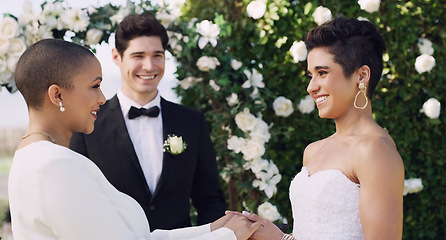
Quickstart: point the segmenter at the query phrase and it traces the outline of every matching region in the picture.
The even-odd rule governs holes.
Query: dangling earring
[[[365,109],[368,104],[368,99],[366,93],[366,87],[364,83],[362,81],[359,85],[359,90],[355,97],[354,106],[355,108],[360,109]],[[358,97],[360,93],[363,93],[365,98],[365,105],[361,107],[357,106],[357,103],[356,102]]]
[[[63,106],[62,102],[59,102],[60,110],[62,112],[66,111],[65,110],[65,108]]]

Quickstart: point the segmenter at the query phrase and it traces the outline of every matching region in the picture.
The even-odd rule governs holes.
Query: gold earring
[[[359,85],[359,90],[355,97],[354,106],[355,108],[360,109],[365,109],[368,104],[368,99],[366,93],[366,87],[364,83],[362,81]],[[365,98],[365,105],[361,107],[357,106],[357,99],[360,93],[363,93]]]
[[[66,111],[65,110],[65,108],[63,106],[62,102],[59,102],[60,110],[62,112]]]

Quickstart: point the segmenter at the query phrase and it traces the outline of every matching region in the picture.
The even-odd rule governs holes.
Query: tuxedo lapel
[[[110,118],[114,119],[112,131],[115,131],[115,134],[113,134],[117,139],[114,143],[117,143],[117,151],[125,151],[128,153],[129,159],[119,159],[119,161],[124,161],[128,160],[133,164],[137,172],[140,177],[141,181],[143,181],[147,187],[149,189],[143,172],[137,156],[132,142],[128,132],[122,112],[118,98],[115,95],[110,101]],[[146,192],[152,197],[149,190]]]
[[[163,141],[167,140],[168,135],[172,130],[174,127],[173,117],[172,114],[171,104],[165,100],[166,99],[161,98],[161,108],[163,127]],[[156,196],[157,193],[162,186],[164,182],[164,181],[168,179],[169,175],[170,164],[172,163],[172,157],[170,153],[164,151],[163,156],[163,165],[161,175],[154,193],[153,196]]]

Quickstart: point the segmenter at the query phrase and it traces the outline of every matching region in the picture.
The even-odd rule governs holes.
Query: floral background
[[[306,92],[306,50],[303,42],[306,32],[329,19],[341,16],[353,17],[372,22],[378,27],[386,42],[387,50],[383,58],[385,66],[383,75],[372,100],[375,120],[393,136],[404,162],[406,171],[404,211],[404,239],[436,239],[444,237],[446,221],[445,186],[446,138],[443,138],[445,117],[442,111],[444,107],[445,53],[446,30],[444,26],[446,19],[446,5],[440,0],[386,1],[372,0],[348,1],[246,0],[173,0],[152,5],[150,1],[128,1],[126,6],[107,5],[72,8],[62,1],[43,2],[41,12],[26,8],[19,17],[5,14],[0,24],[0,83],[7,91],[16,92],[13,75],[18,56],[32,43],[43,38],[63,38],[95,49],[95,44],[108,41],[118,22],[129,13],[152,12],[167,27],[170,39],[169,50],[175,58],[177,66],[176,76],[180,81],[175,89],[183,104],[201,111],[206,115],[218,157],[219,166],[227,200],[231,209],[253,211],[279,224],[292,223],[288,191],[289,183],[302,166],[302,155],[305,145],[334,133],[333,121],[319,118],[313,101]]]

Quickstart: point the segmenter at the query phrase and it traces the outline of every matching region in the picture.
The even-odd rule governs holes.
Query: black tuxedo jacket
[[[190,226],[190,199],[198,212],[197,225],[201,225],[215,220],[224,215],[227,206],[222,192],[217,170],[216,155],[210,138],[208,129],[203,114],[180,105],[161,99],[161,107],[163,123],[163,129],[164,141],[170,133],[182,137],[187,146],[184,152],[178,155],[174,155],[164,152],[162,172],[157,186],[152,196],[127,130],[117,95],[102,105],[98,114],[98,118],[95,123],[95,130],[90,134],[74,133],[69,147],[92,160],[101,169],[105,176],[118,190],[131,196],[139,203],[144,210],[150,225],[151,230],[158,229],[171,229]]]

